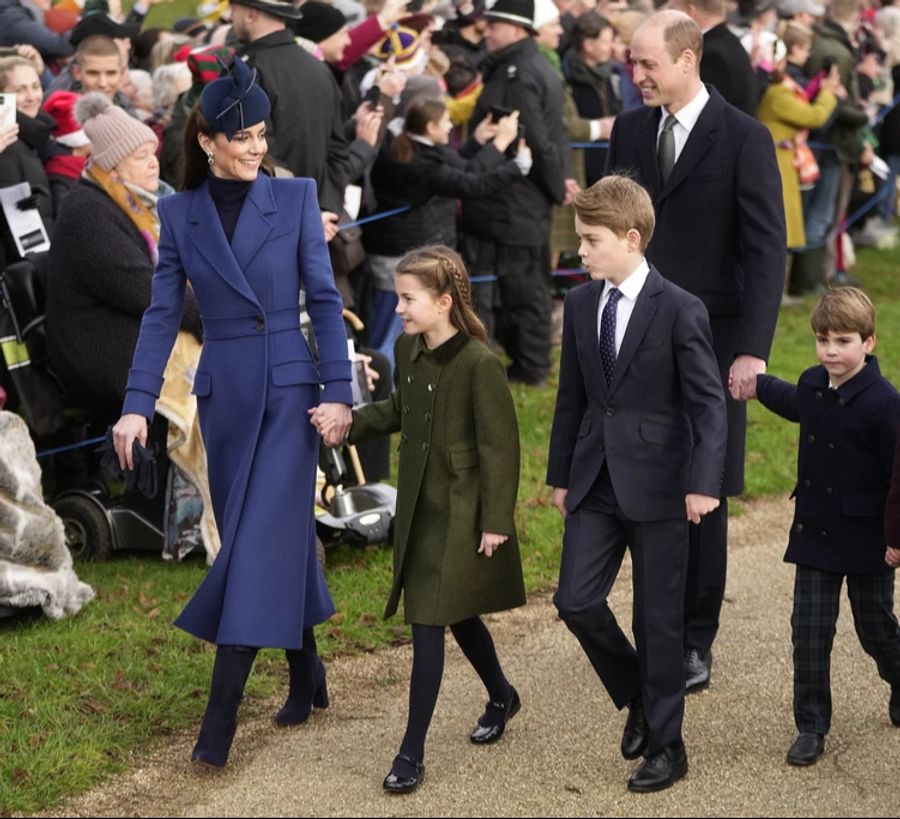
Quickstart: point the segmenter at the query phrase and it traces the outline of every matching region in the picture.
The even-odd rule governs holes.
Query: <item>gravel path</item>
[[[557,618],[549,596],[536,597],[522,610],[488,618],[507,672],[522,696],[523,708],[497,746],[477,749],[467,739],[485,699],[476,677],[450,640],[444,684],[428,740],[426,777],[418,792],[408,797],[385,796],[380,787],[403,731],[411,647],[407,646],[329,663],[329,685],[333,706],[296,730],[277,731],[264,716],[242,722],[229,766],[224,772],[197,772],[187,762],[194,735],[185,735],[136,755],[133,769],[46,815],[73,816],[571,816],[575,815],[660,816],[898,816],[900,785],[893,766],[900,733],[887,719],[888,688],[856,641],[845,597],[833,658],[834,719],[823,759],[809,770],[785,765],[784,755],[795,735],[791,710],[790,601],[794,569],[780,561],[793,507],[785,500],[769,499],[748,504],[743,515],[733,519],[728,591],[709,689],[688,698],[685,728],[691,771],[686,779],[661,794],[637,795],[626,792],[625,781],[636,764],[623,761],[618,750],[624,716],[615,711],[575,640]],[[622,622],[629,622],[630,582],[619,582],[612,600]]]

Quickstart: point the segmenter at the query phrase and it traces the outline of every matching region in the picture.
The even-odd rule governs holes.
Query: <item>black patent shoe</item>
[[[521,703],[517,690],[510,685],[510,696],[506,702],[497,702],[491,701],[487,703],[485,711],[479,719],[476,728],[470,736],[470,741],[475,744],[487,745],[497,742],[503,735],[507,723],[521,708]]]
[[[394,765],[398,759],[403,761],[415,769],[415,773],[411,776],[398,776],[392,768],[391,772],[386,776],[383,782],[383,787],[385,791],[395,794],[404,794],[413,792],[417,788],[424,776],[425,768],[424,763],[413,759],[403,754],[398,754],[395,758]]]
[[[686,751],[683,743],[679,742],[645,759],[641,766],[632,774],[628,781],[627,786],[630,791],[637,792],[655,792],[668,788],[687,774],[688,766]]]
[[[824,736],[816,733],[800,733],[788,751],[786,759],[787,763],[796,766],[809,766],[815,763],[824,751]]]
[[[647,747],[649,739],[649,730],[641,700],[637,699],[628,706],[629,711],[624,728],[621,745],[621,754],[627,760],[636,759],[642,755]]]
[[[686,651],[684,659],[686,694],[704,689],[709,685],[712,661],[712,655],[710,650],[704,651],[691,648]]]

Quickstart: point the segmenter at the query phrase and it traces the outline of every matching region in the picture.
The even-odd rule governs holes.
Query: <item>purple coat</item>
[[[350,372],[340,296],[335,287],[322,228],[314,181],[305,179],[275,180],[260,174],[248,192],[229,246],[207,185],[160,201],[160,260],[154,275],[152,303],[144,315],[127,387],[124,411],[151,417],[163,382],[163,374],[177,331],[186,284],[189,279],[201,310],[205,339],[194,385],[207,455],[211,495],[223,547],[206,577],[175,624],[210,643],[299,649],[303,629],[325,620],[335,611],[316,558],[313,508],[318,439],[306,411],[321,400],[351,404]],[[318,343],[318,366],[299,328],[299,294],[302,286]]]

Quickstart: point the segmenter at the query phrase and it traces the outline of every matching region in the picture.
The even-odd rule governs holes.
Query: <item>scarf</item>
[[[537,46],[538,50],[548,61],[558,75],[563,79],[562,63],[559,53],[555,50],[543,45],[539,44]]]
[[[48,176],[55,175],[77,180],[81,178],[86,162],[86,157],[60,154],[45,161],[44,168]]]
[[[598,96],[602,111],[602,116],[613,116],[621,112],[621,101],[617,98],[616,85],[615,63],[611,60],[591,67],[579,56],[573,54],[569,61],[569,82],[587,85],[593,87]]]
[[[147,244],[148,254],[154,267],[158,261],[159,223],[154,213],[155,209],[156,197],[144,191],[140,197],[134,193],[136,188],[131,188],[113,178],[96,164],[92,163],[85,170],[84,174],[88,180],[99,186],[117,205],[136,227]],[[151,201],[150,208],[142,199]]]

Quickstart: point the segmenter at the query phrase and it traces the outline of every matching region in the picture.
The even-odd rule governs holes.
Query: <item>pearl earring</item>
[[[210,152],[210,153],[207,154],[208,159],[208,163],[211,167],[214,163],[214,154]]]

